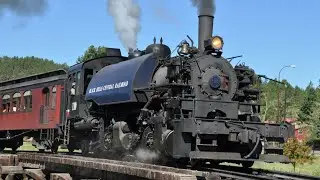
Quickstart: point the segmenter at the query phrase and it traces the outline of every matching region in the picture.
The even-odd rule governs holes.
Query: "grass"
[[[320,176],[320,156],[318,155],[314,156],[316,157],[312,164],[308,164],[300,165],[297,166],[296,169],[295,173],[297,173],[315,176]],[[253,166],[255,168],[257,168],[269,170],[273,170],[287,172],[294,172],[292,164],[271,163],[257,162],[255,162]],[[37,147],[36,149],[30,142],[24,142],[23,146],[22,146],[17,150],[24,151],[37,151]],[[58,152],[68,152],[68,150],[66,149],[59,148]],[[6,148],[6,150],[10,150],[10,148]],[[82,152],[78,150],[74,152]],[[229,163],[222,163],[224,164],[228,164],[229,166]]]
[[[301,165],[297,165],[295,171],[295,173],[292,164],[271,163],[269,163],[258,161],[254,163],[253,168],[264,169],[266,170],[277,171],[285,172],[302,174],[320,177],[320,157],[319,155],[315,155],[315,158],[313,162],[312,163],[308,163]],[[242,166],[240,165],[228,163],[222,163],[223,165],[238,166]]]
[[[17,151],[38,151],[38,149],[31,144],[33,143],[28,142],[24,142],[23,145],[18,148]],[[59,146],[58,152],[68,152],[68,149],[63,149],[60,147]],[[11,148],[5,148],[5,150],[11,150]],[[82,151],[76,150],[73,152],[80,152]]]
[[[320,156],[315,156],[315,159],[312,164],[307,163],[302,165],[297,165],[296,168],[295,173],[310,175],[315,176],[319,176],[320,178]],[[255,162],[254,166],[252,167],[262,169],[279,171],[286,172],[294,172],[293,166],[290,164],[273,163]]]

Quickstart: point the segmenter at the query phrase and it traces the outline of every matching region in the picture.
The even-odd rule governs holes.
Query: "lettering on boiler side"
[[[123,88],[128,86],[129,82],[127,81],[123,81],[121,82],[110,84],[109,84],[102,86],[97,87],[89,89],[89,94],[93,93],[97,93],[98,92],[110,90],[115,89]]]

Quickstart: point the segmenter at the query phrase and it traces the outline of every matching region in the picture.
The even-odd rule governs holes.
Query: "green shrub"
[[[312,163],[315,158],[311,152],[312,152],[312,148],[308,146],[303,142],[301,143],[295,138],[291,138],[285,143],[284,148],[284,155],[288,156],[293,166],[294,170],[294,172],[297,165],[302,165],[306,163]]]

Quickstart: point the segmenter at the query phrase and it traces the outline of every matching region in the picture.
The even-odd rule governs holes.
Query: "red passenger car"
[[[23,144],[23,136],[29,136],[34,138],[34,144],[41,150],[47,149],[44,147],[53,148],[55,139],[54,132],[57,131],[57,126],[60,122],[63,113],[60,106],[63,102],[64,86],[64,81],[66,77],[66,72],[62,70],[55,71],[3,82],[0,82],[0,102],[1,106],[0,119],[0,150],[7,148],[11,148],[15,150]]]

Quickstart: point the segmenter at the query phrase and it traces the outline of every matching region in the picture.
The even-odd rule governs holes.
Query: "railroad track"
[[[225,174],[234,175],[235,177],[239,176],[246,177],[249,179],[275,179],[283,180],[281,179],[300,180],[319,180],[320,178],[320,177],[318,177],[307,175],[292,173],[283,172],[277,171],[273,171],[258,169],[247,169],[240,168],[237,170],[230,170],[234,168],[227,168],[219,167],[222,169],[214,168],[209,168],[206,170],[205,171]],[[243,170],[241,171],[240,169],[241,169]],[[228,170],[225,169],[230,169]]]
[[[241,167],[231,166],[225,166],[221,165],[220,167],[219,165],[219,169],[210,169],[213,171],[217,172],[222,169],[231,172],[240,172],[248,174],[258,175],[261,176],[265,176],[280,179],[288,179],[301,180],[303,179],[316,180],[320,179],[320,177],[295,173],[283,172],[279,171],[263,170],[265,169],[249,168],[245,169]]]
[[[80,169],[84,169],[89,170],[88,174],[95,174],[95,171],[99,172],[95,178],[99,178],[102,174],[109,173],[123,174],[131,177],[130,179],[137,177],[145,179],[187,180],[206,179],[261,179],[265,180],[274,179],[311,180],[320,179],[320,177],[311,176],[299,174],[281,172],[277,171],[271,171],[259,169],[245,169],[241,167],[229,166],[219,166],[219,168],[203,168],[199,170],[182,169],[164,166],[133,162],[121,161],[106,159],[100,159],[92,157],[84,157],[79,155],[57,154],[30,152],[19,152],[12,156],[16,157],[15,164],[17,165],[29,168],[48,169],[56,169],[60,166],[65,167],[70,171],[70,167],[76,167],[81,170],[70,172],[62,170],[58,172],[64,172],[72,174],[81,173],[85,176],[85,172]]]
[[[21,179],[27,180],[31,179],[38,180],[44,180],[46,179],[46,175],[44,173],[41,169],[25,169],[21,166],[0,166],[0,179],[10,180]],[[50,178],[50,180],[58,180],[56,179],[63,180],[72,180],[70,174],[66,173],[51,173],[47,179]]]

